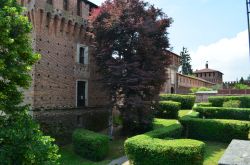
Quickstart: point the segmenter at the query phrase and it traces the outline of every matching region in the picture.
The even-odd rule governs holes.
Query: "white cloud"
[[[197,50],[193,51],[190,52],[192,59],[193,68],[194,70],[199,69],[203,69],[207,60],[209,63],[209,68],[221,71],[224,75],[224,81],[233,81],[242,77],[246,78],[250,73],[250,60],[248,50],[248,34],[247,30],[244,31],[239,33],[233,38],[224,38],[216,42],[209,45],[205,45],[199,46]]]

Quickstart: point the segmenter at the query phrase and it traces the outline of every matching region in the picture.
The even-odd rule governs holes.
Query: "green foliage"
[[[211,88],[203,87],[193,87],[189,90],[193,93],[195,93],[201,91],[212,91],[212,89]]]
[[[55,165],[59,163],[57,161],[60,156],[57,154],[58,148],[56,145],[52,144],[54,140],[48,136],[43,136],[42,132],[40,131],[38,126],[31,118],[28,114],[21,114],[23,115],[18,115],[14,117],[6,118],[0,117],[0,158],[0,164],[3,165],[17,164],[30,165],[34,164],[39,165]]]
[[[115,107],[119,101],[117,98],[122,98],[123,102],[123,106],[117,106],[120,111],[123,122],[123,132],[130,134],[146,131],[152,128],[153,114],[151,108],[152,104],[160,93],[161,87],[165,82],[166,78],[166,74],[165,69],[168,64],[169,56],[166,56],[166,51],[169,46],[168,35],[167,30],[171,23],[173,21],[165,15],[161,10],[156,8],[141,0],[120,1],[115,0],[113,1],[105,1],[96,11],[95,9],[91,15],[90,21],[95,36],[96,48],[95,57],[99,72],[102,77],[100,80],[107,90],[112,100],[111,105]]]
[[[250,96],[211,96],[213,97],[209,97],[208,99],[211,104],[212,102],[212,106],[215,107],[222,107],[224,102],[226,102],[230,100],[238,100],[242,103],[240,103],[240,108],[250,108]]]
[[[223,85],[221,84],[217,84],[213,86],[212,85],[212,90],[218,90],[223,88]]]
[[[32,27],[28,20],[28,18],[22,15],[23,11],[23,8],[19,6],[15,0],[5,0],[0,2],[0,78],[0,131],[0,164],[3,165],[17,164],[28,165],[34,164],[39,165],[51,165],[57,164],[57,160],[59,156],[57,153],[58,148],[53,143],[53,139],[44,135],[39,131],[39,127],[34,122],[28,114],[28,106],[22,106],[23,96],[20,89],[28,89],[31,80],[30,73],[33,64],[41,57],[37,54],[34,54],[31,46],[30,35]]]
[[[160,119],[156,119],[155,122],[157,126],[156,129],[150,132],[130,138],[125,141],[125,152],[131,162],[135,165],[144,165],[149,164],[168,165],[174,164],[193,165],[202,165],[204,154],[205,143],[196,140],[184,139],[179,139],[175,140],[170,138],[175,138],[180,136],[181,130],[181,125],[175,120],[169,120],[171,121]],[[160,128],[158,124],[162,125]]]
[[[235,108],[239,108],[241,103],[239,100],[228,100],[230,101],[226,101],[223,103],[223,107],[230,107]]]
[[[250,87],[247,85],[241,83],[237,83],[236,85],[235,83],[234,89],[243,89],[241,90],[246,89],[250,89]]]
[[[181,103],[172,101],[160,101],[156,107],[155,108],[155,116],[159,118],[170,119],[177,119],[178,117],[178,111],[179,111],[181,107]]]
[[[196,103],[196,107],[211,107],[213,105],[211,103],[207,102],[202,102],[200,103]]]
[[[211,119],[206,119],[190,118],[183,118],[180,120],[184,127],[186,131],[186,135],[188,138],[192,138],[202,140],[207,140],[223,142],[231,142],[232,139],[237,139],[248,140],[248,136],[250,127],[250,122],[234,120]]]
[[[250,108],[233,108],[215,107],[196,107],[192,109],[196,110],[195,111],[199,112],[201,118],[202,117],[209,118],[226,119],[244,120],[250,121]]]
[[[171,94],[161,94],[160,96],[160,100],[165,101],[173,101],[180,102],[181,104],[181,109],[192,109],[193,105],[194,105],[196,97],[194,96],[196,95],[187,95]]]
[[[193,73],[192,67],[191,64],[191,58],[189,53],[187,49],[188,48],[183,47],[181,53],[180,51],[181,63],[181,70],[182,74],[187,75],[192,75]]]
[[[74,150],[76,153],[85,158],[96,161],[96,160],[100,160],[104,159],[108,152],[109,148],[109,137],[104,135],[100,134],[90,131],[83,129],[79,129],[75,130],[72,136],[72,138]]]

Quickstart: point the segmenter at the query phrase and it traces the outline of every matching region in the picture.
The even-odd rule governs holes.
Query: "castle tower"
[[[26,103],[32,104],[33,109],[60,109],[84,107],[92,107],[101,106],[105,104],[107,100],[100,85],[96,80],[98,77],[95,64],[93,57],[93,52],[94,48],[92,44],[92,38],[87,32],[88,17],[92,9],[97,7],[96,5],[86,0],[17,0],[20,3],[28,9],[26,13],[33,26],[32,39],[34,50],[42,56],[39,62],[34,67],[32,74],[33,79],[32,86],[26,93],[25,98]]]

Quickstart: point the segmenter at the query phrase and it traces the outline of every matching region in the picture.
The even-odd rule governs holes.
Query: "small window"
[[[47,3],[52,5],[53,4],[52,0],[47,0]]]
[[[68,0],[63,0],[63,8],[64,10],[68,10]]]
[[[81,0],[77,0],[77,15],[80,16],[81,14]]]
[[[83,45],[78,44],[80,45],[78,45],[77,58],[77,62],[83,64],[88,64],[88,47]]]

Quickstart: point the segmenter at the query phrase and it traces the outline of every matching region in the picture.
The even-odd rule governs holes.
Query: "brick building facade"
[[[223,73],[222,73],[219,71],[211,69],[208,66],[208,61],[205,66],[205,69],[198,70],[197,69],[194,73],[196,77],[212,82],[216,84],[222,84],[223,82]]]
[[[33,25],[32,39],[33,43],[33,49],[41,55],[41,59],[34,67],[32,75],[33,81],[31,88],[25,95],[25,102],[31,104],[33,109],[59,109],[83,107],[96,107],[105,105],[107,102],[107,98],[96,80],[98,76],[96,73],[96,68],[93,56],[93,52],[94,48],[92,44],[92,38],[88,35],[87,30],[88,17],[92,8],[96,8],[96,5],[86,0],[19,0],[20,3],[28,9],[26,13]]]

